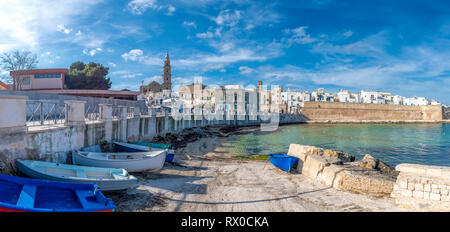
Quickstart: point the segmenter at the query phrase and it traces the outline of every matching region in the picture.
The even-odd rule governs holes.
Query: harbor
[[[450,67],[445,60],[450,60],[450,10],[448,2],[418,0],[411,4],[384,2],[334,0],[274,1],[181,1],[137,0],[115,1],[93,0],[21,0],[1,0],[0,5],[1,25],[0,54],[0,212],[108,212],[115,217],[122,213],[151,212],[156,223],[144,219],[127,225],[161,225],[168,231],[189,231],[193,229],[255,229],[270,232],[279,225],[292,224],[296,227],[308,219],[296,215],[282,214],[280,223],[263,215],[272,212],[450,212]],[[230,212],[238,215],[220,215],[209,212]],[[185,212],[170,215],[162,212]],[[166,216],[170,223],[159,221]],[[320,222],[329,221],[319,216]]]

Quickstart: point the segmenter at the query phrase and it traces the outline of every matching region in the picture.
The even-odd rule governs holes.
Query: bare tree
[[[5,53],[1,55],[0,56],[0,64],[3,69],[8,71],[23,70],[28,70],[36,68],[36,66],[38,62],[37,56],[28,51],[24,51],[22,52],[17,50],[10,53]],[[21,89],[23,84],[24,78],[16,78],[18,79],[13,79],[13,84],[14,90],[19,90]]]

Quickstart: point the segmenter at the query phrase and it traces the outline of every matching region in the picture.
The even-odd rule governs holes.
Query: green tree
[[[87,64],[87,65],[80,61],[76,61],[70,66],[69,71],[66,77],[65,82],[67,89],[100,89],[105,90],[111,88],[111,83],[110,78],[106,77],[109,71],[109,68],[97,63],[91,62]]]

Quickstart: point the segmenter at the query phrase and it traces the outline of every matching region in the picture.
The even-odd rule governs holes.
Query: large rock
[[[351,162],[355,160],[355,157],[347,153],[340,151],[325,150],[321,148],[313,146],[302,145],[298,144],[291,144],[289,148],[288,155],[294,156],[299,158],[300,160],[305,161],[306,157],[306,156],[311,155],[321,156],[335,158],[339,159],[343,162]]]
[[[351,163],[351,164],[365,168],[378,170],[382,173],[393,176],[397,176],[398,175],[398,171],[397,171],[392,167],[383,162],[382,161],[375,158],[369,154],[366,154],[363,159],[360,160],[356,162]]]
[[[383,174],[377,170],[373,170],[357,166],[351,165],[344,165],[343,170],[337,174],[333,185],[334,188],[351,192],[371,195],[381,197],[389,196],[393,190],[396,178],[389,175]]]
[[[326,157],[315,155],[308,155],[303,163],[302,174],[309,177],[313,179],[316,179],[320,173],[321,174],[323,172],[324,168],[333,164],[342,164],[342,161],[336,158],[330,157]]]
[[[349,154],[339,151],[326,150],[312,146],[307,146],[295,144],[291,144],[289,150],[288,154],[299,158],[303,162],[301,174],[316,180],[328,186],[341,190],[357,193],[365,194],[382,197],[390,195],[393,189],[394,184],[396,180],[395,170],[370,155],[366,155],[363,159],[357,162],[353,162],[355,157]]]
[[[357,162],[355,162],[355,164],[361,167],[372,169],[377,169],[378,163],[380,161],[369,154],[366,154],[364,157],[364,158]]]

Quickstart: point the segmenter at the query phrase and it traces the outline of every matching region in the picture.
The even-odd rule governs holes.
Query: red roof
[[[1,81],[0,82],[0,86],[6,89],[7,90],[11,89],[10,88],[9,85],[6,84]]]
[[[10,75],[12,76],[21,75],[27,75],[46,74],[64,74],[68,73],[68,69],[62,68],[64,69],[40,69],[22,70],[10,71]]]

